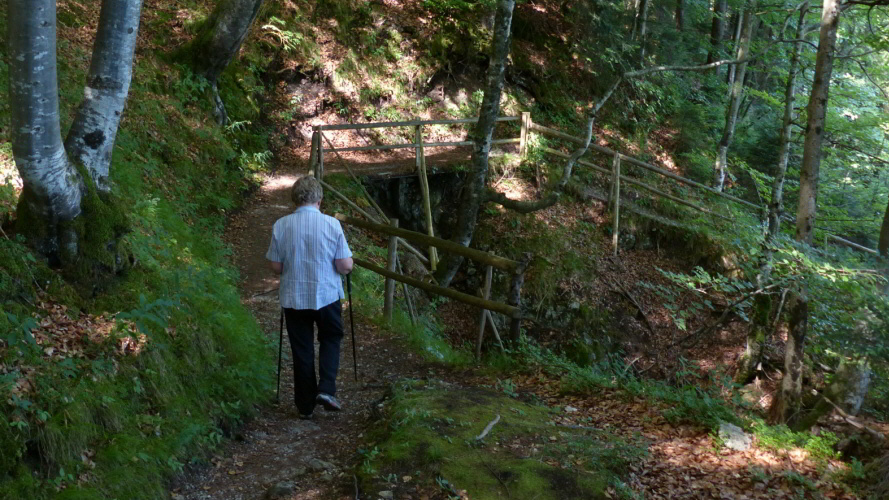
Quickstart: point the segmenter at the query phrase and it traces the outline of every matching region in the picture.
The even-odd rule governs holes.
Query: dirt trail
[[[345,410],[339,413],[326,413],[319,406],[312,421],[299,420],[293,401],[292,366],[290,362],[290,347],[285,335],[280,404],[266,409],[237,434],[212,461],[212,465],[173,490],[173,498],[180,500],[250,500],[264,498],[289,499],[326,499],[355,498],[353,471],[357,453],[356,443],[370,422],[370,413],[375,401],[380,400],[391,382],[406,376],[438,376],[435,370],[423,364],[417,356],[405,351],[392,339],[369,325],[362,325],[359,318],[358,334],[359,383],[354,382],[352,353],[348,337],[344,340],[338,383],[338,396]],[[277,278],[269,271],[264,257],[273,223],[293,210],[289,197],[289,189],[296,177],[295,172],[279,172],[268,177],[255,195],[245,204],[246,208],[231,220],[225,237],[234,250],[234,259],[241,273],[240,287],[244,303],[253,313],[268,336],[277,342],[280,312],[277,295]]]

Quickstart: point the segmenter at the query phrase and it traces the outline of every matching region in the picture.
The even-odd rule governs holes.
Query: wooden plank
[[[521,157],[524,157],[527,151],[527,141],[528,137],[529,127],[531,123],[531,117],[530,112],[521,112],[521,127],[519,145],[519,153]]]
[[[342,200],[349,206],[367,219],[377,223],[377,219],[371,215],[323,180],[320,181],[323,188],[329,192],[330,192]],[[402,245],[419,258],[425,265],[429,265],[430,263],[427,257],[421,252],[403,239],[399,238],[400,245]]]
[[[423,201],[423,206],[426,220],[427,232],[429,236],[434,237],[433,221],[432,216],[430,193],[426,168],[422,126],[417,126],[415,130],[415,141],[417,145],[416,154],[416,163]],[[437,252],[435,246],[430,246],[429,250],[430,270],[434,272],[437,268],[438,258]]]
[[[328,151],[339,152],[370,151],[371,150],[386,150],[401,149],[416,148],[416,143],[398,143],[400,144],[382,145],[374,145],[340,148],[330,149]],[[442,147],[465,146],[470,146],[475,143],[472,141],[456,141],[452,142],[448,142],[428,143],[423,146],[427,147]],[[492,141],[492,144],[506,144],[519,142],[520,138],[512,138],[510,139],[497,139]]]
[[[488,311],[482,308],[479,323],[479,330],[476,351],[476,356],[477,360],[481,360],[481,353],[484,334],[487,321],[487,315]],[[490,293],[492,281],[493,269],[490,265],[486,266],[484,287],[482,293],[482,298],[486,300],[490,298]]]
[[[512,260],[493,255],[483,251],[463,246],[455,242],[400,228],[396,228],[347,216],[342,214],[335,214],[336,218],[342,222],[362,228],[389,235],[394,235],[422,245],[431,245],[451,253],[463,256],[508,272],[513,272],[519,267],[520,263]]]
[[[654,172],[693,187],[704,190],[732,201],[761,211],[764,208],[755,204],[720,191],[705,185],[678,175],[637,159],[621,154],[621,160],[631,164]],[[573,136],[557,130],[534,123],[532,123],[531,129],[539,132],[557,137],[580,144],[584,144],[584,140],[579,137]],[[588,148],[611,156],[617,152],[614,150],[591,143]]]
[[[356,130],[381,128],[404,127],[422,125],[437,125],[464,124],[477,123],[478,117],[473,118],[440,120],[421,120],[382,122],[358,124],[345,124],[325,125],[319,126],[319,130]],[[506,116],[496,118],[497,122],[515,121],[521,118],[517,116]]]
[[[394,306],[395,280],[387,278],[385,282],[385,291],[383,315],[386,321],[391,322],[393,317]],[[397,236],[393,235],[389,239],[388,246],[387,271],[396,275],[397,257],[397,250],[398,240]],[[389,223],[393,228],[397,228],[399,224],[398,218],[392,218]]]
[[[503,303],[487,300],[467,294],[451,289],[432,284],[396,273],[391,273],[385,269],[360,258],[353,258],[355,264],[383,276],[432,293],[450,298],[467,304],[503,314],[511,318],[520,318],[520,309]]]
[[[879,255],[877,250],[869,248],[851,241],[829,233],[826,233],[827,238],[833,241],[835,241],[841,244],[857,250],[875,255]]]
[[[667,193],[642,182],[625,176],[621,176],[621,181],[634,185],[651,192],[657,195],[671,200],[675,202],[689,207],[706,214],[726,220],[733,220],[728,217],[719,214],[683,199]],[[586,161],[580,160],[576,163],[610,176],[613,172]],[[548,148],[541,148],[546,153],[565,158],[569,158],[571,156],[559,151]],[[606,205],[611,206],[613,195],[613,189],[612,188],[606,201]]]

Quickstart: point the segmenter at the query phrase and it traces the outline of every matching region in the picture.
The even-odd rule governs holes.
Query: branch
[[[488,434],[499,421],[501,417],[498,413],[495,418],[485,427],[481,434],[478,435],[475,439],[476,441],[480,441],[485,438]]]
[[[856,59],[854,60],[861,69],[865,76],[870,82],[883,96],[887,100],[889,100],[889,96],[883,88],[879,85],[877,83],[871,76],[868,72],[862,61]]]

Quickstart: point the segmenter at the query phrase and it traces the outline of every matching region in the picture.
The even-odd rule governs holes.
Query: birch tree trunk
[[[64,223],[72,220],[80,214],[83,187],[80,175],[68,160],[61,137],[56,66],[56,0],[7,0],[9,81],[9,101],[11,113],[11,130],[12,148],[17,168],[23,180],[23,190],[18,209],[18,224],[22,232],[27,232],[39,253],[51,257],[51,261],[58,261],[60,252],[76,253],[76,237],[64,228]]]
[[[484,94],[481,106],[479,119],[473,133],[474,143],[471,156],[471,169],[464,181],[460,196],[460,208],[454,235],[451,240],[468,247],[472,239],[477,220],[479,208],[484,199],[489,164],[488,159],[491,148],[494,128],[500,109],[500,102],[511,38],[511,23],[516,0],[498,0],[496,11],[490,60],[487,72]],[[462,262],[462,258],[448,254],[439,270],[439,274],[436,278],[442,286],[447,286],[453,278]]]
[[[726,113],[726,121],[723,133],[717,149],[717,158],[714,168],[714,188],[722,192],[724,184],[727,161],[727,153],[732,141],[742,98],[747,63],[739,63],[737,68],[735,78],[731,85],[729,103]],[[743,15],[742,32],[735,59],[742,60],[748,56],[752,32],[756,0],[751,0]]]
[[[807,108],[807,123],[802,162],[796,233],[796,240],[812,245],[816,210],[817,185],[826,112],[840,12],[839,0],[825,0],[823,4],[821,24],[812,90]],[[770,419],[774,422],[792,423],[797,416],[802,394],[802,370],[805,340],[807,335],[808,313],[808,292],[805,285],[801,285],[798,293],[793,293],[787,302],[790,316],[790,330],[785,351],[785,368],[780,389],[770,409]]]
[[[742,30],[742,22],[744,15],[744,10],[742,7],[734,17],[734,24],[735,28],[733,37],[732,54],[736,54],[739,47]],[[735,77],[737,66],[733,65],[728,68],[727,75],[727,84],[729,87],[729,94],[731,91],[731,86],[735,80]]]
[[[791,138],[796,85],[802,42],[793,44],[785,91],[785,99],[779,153],[772,188],[768,219],[768,228],[762,246],[759,269],[756,279],[756,288],[762,288],[770,278],[772,267],[772,245],[780,230],[780,221],[783,214],[783,189],[792,143]],[[735,382],[744,384],[751,380],[756,373],[761,359],[763,346],[769,331],[769,321],[771,316],[772,298],[767,294],[760,294],[754,301],[754,308],[745,350],[741,357],[735,377]],[[806,14],[808,10],[808,1],[801,8],[795,39],[800,41],[804,35]]]
[[[717,60],[719,51],[725,32],[725,23],[724,18],[727,11],[727,0],[714,0],[710,38],[710,47],[706,61],[707,65]]]
[[[227,123],[227,114],[223,103],[218,94],[217,83],[220,75],[239,51],[246,36],[262,5],[263,0],[219,0],[214,9],[194,40],[182,51],[190,60],[195,73],[205,77],[211,84],[213,89],[216,119],[220,124]]]
[[[93,48],[92,58],[86,84],[84,99],[81,103],[65,142],[65,148],[71,160],[84,166],[99,189],[106,192],[110,190],[109,174],[114,142],[127,97],[132,76],[133,55],[137,41],[142,0],[103,0],[101,9],[98,29]]]

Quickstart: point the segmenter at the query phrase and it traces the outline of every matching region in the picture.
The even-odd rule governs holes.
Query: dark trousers
[[[301,414],[310,414],[315,406],[315,399],[319,392],[335,396],[336,388],[335,383],[339,365],[340,353],[340,345],[344,334],[341,303],[339,300],[318,310],[306,309],[284,309],[288,334],[292,350],[294,367],[294,393],[296,407]],[[314,348],[314,325],[318,326],[319,356],[319,378],[316,380]]]

